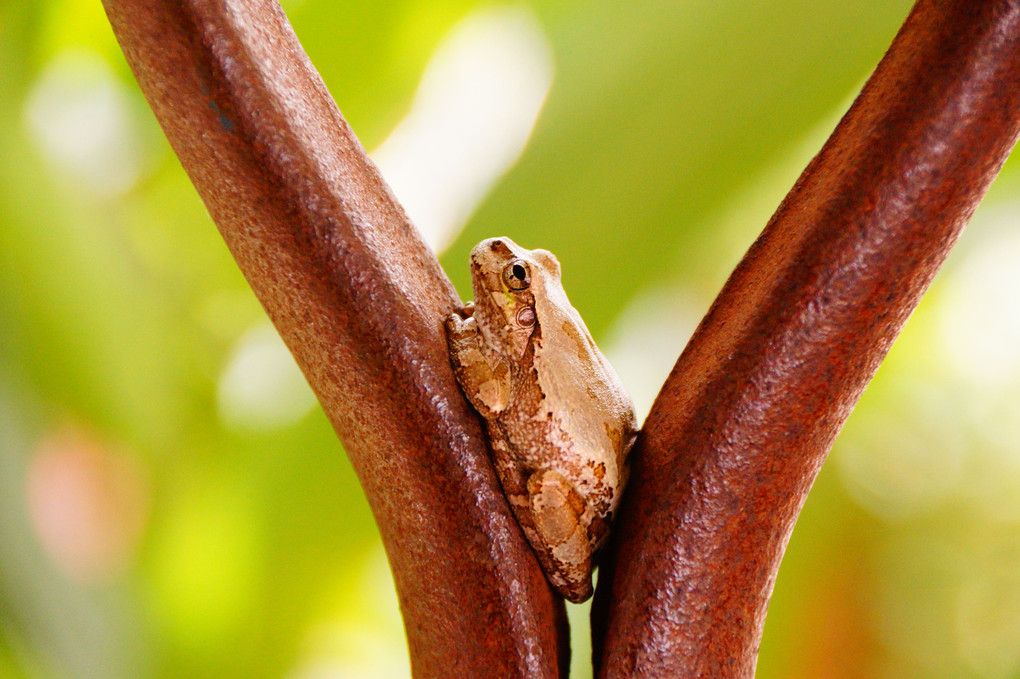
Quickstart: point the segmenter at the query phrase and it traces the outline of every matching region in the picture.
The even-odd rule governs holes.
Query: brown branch
[[[1017,137],[1020,93],[1019,9],[1010,1],[921,0],[864,92],[731,278],[673,371],[646,425],[613,552],[603,568],[594,617],[601,675],[751,677],[774,575],[795,518],[835,435]],[[276,4],[267,0],[104,0],[113,27],[146,96],[240,266],[315,389],[349,454],[373,507],[394,571],[416,676],[557,676],[567,672],[563,605],[553,596],[507,509],[484,450],[479,423],[462,399],[450,372],[440,320],[458,301],[435,259],[418,237],[327,94]]]
[[[1020,134],[1020,4],[1015,0],[920,0],[863,92],[732,275],[676,365],[651,412],[632,462],[634,471],[625,506],[614,532],[617,542],[601,574],[593,615],[596,660],[602,677],[752,677],[767,606],[782,554],[803,501],[838,431]]]
[[[487,456],[480,424],[457,388],[449,363],[441,319],[460,301],[432,253],[420,239],[329,96],[275,1],[263,0],[103,0],[110,22],[148,101],[243,272],[320,399],[358,473],[378,523],[395,578],[416,677],[565,676],[568,655],[563,604],[550,589],[508,509]]]

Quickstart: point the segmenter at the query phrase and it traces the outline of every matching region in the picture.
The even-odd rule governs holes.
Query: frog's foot
[[[477,337],[478,332],[476,323],[473,319],[472,313],[465,314],[463,310],[457,309],[445,317],[445,325],[448,338],[448,341],[457,341],[461,342],[473,337]]]
[[[465,303],[462,307],[456,308],[446,317],[446,324],[449,329],[451,325],[455,325],[459,322],[463,322],[473,318],[475,306],[473,300]]]
[[[581,522],[587,504],[565,477],[552,470],[539,470],[528,478],[527,485],[534,527],[542,544],[536,550],[549,579],[561,594],[574,603],[582,602],[591,596],[592,549],[587,527]]]
[[[466,396],[474,408],[486,419],[490,419],[505,407],[510,397],[510,370],[508,364],[501,362],[494,365],[489,363],[483,351],[483,344],[477,322],[473,317],[462,318],[461,312],[453,312],[445,318],[448,350],[456,378]]]

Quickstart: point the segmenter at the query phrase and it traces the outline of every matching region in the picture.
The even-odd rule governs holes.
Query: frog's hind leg
[[[586,600],[592,593],[591,573],[592,569],[592,545],[588,530],[582,521],[587,504],[565,477],[549,469],[535,472],[526,480],[534,527],[544,548],[536,550],[551,581],[566,598],[574,603]]]

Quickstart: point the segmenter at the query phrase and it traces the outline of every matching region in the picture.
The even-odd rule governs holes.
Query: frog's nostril
[[[490,249],[494,251],[502,246],[502,241],[497,239],[498,240],[493,240],[490,245]]]

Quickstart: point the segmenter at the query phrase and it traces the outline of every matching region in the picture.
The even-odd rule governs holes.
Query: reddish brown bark
[[[653,407],[632,460],[632,479],[615,532],[614,552],[604,565],[592,614],[600,677],[752,677],[769,597],[781,557],[805,497],[838,431],[1020,134],[1020,3],[1009,0],[920,0],[856,102],[730,278],[680,358]]]
[[[504,500],[487,455],[480,423],[459,392],[449,362],[441,319],[460,301],[436,260],[413,228],[341,115],[300,46],[278,4],[271,0],[105,0],[106,12],[142,90],[245,275],[316,392],[355,467],[377,520],[394,575],[416,677],[565,677],[568,658],[563,603],[551,591]]]
[[[1017,138],[1020,122],[1020,0],[921,0],[859,99],[728,282],[663,388],[634,455],[634,473],[612,552],[603,568],[594,611],[596,657],[602,676],[751,677],[769,595],[792,524],[836,433]],[[245,275],[300,364],[344,443],[375,513],[394,572],[416,677],[561,676],[566,673],[564,607],[551,592],[508,510],[484,450],[481,428],[453,382],[440,320],[459,300],[336,108],[274,1],[268,0],[104,0],[112,25],[149,102]]]

